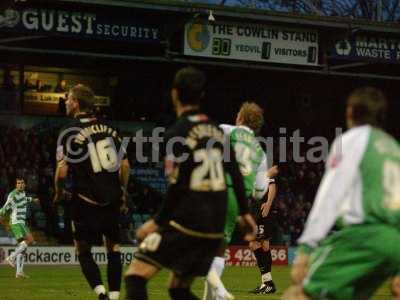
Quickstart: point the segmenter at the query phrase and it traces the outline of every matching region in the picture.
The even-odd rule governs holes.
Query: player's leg
[[[122,274],[122,264],[120,248],[120,233],[118,219],[119,221],[119,208],[114,208],[113,206],[109,206],[102,209],[102,214],[104,219],[103,222],[104,225],[101,230],[105,238],[105,244],[107,251],[107,257],[108,261],[107,268],[107,277],[109,288],[109,296],[110,300],[119,300],[121,286]]]
[[[17,268],[16,274],[16,278],[29,278],[29,276],[25,274],[24,269],[25,255],[26,251],[24,251],[24,252],[17,255],[16,262],[16,270]]]
[[[119,300],[121,286],[122,268],[121,254],[120,249],[120,245],[109,238],[107,236],[105,239],[105,243],[107,250],[107,257],[108,261],[107,268],[107,276],[109,288],[109,296],[110,300]]]
[[[228,292],[225,287],[221,279],[225,264],[225,260],[224,256],[226,247],[226,243],[223,244],[218,252],[218,256],[214,257],[212,264],[206,278],[205,283],[205,287],[203,295],[203,300],[212,300],[216,299],[219,300],[230,299],[234,299],[233,295]]]
[[[131,263],[125,273],[126,296],[126,300],[148,300],[147,289],[147,283],[164,265],[168,265],[168,261],[172,260],[178,252],[174,252],[174,250],[168,251],[171,247],[170,240],[170,235],[158,231],[148,235],[141,243],[137,252],[133,253],[135,258]],[[177,239],[173,239],[175,245]]]
[[[249,242],[249,247],[253,252],[255,256],[257,263],[261,276],[261,284],[251,292],[256,293],[261,293],[263,294],[274,293],[276,290],[275,286],[272,280],[271,269],[272,262],[272,258],[269,249],[269,240],[260,240],[256,241]],[[268,249],[268,251],[265,250]]]
[[[27,247],[33,243],[33,238],[29,231],[29,229],[23,224],[12,224],[11,227],[13,234],[15,238],[18,242],[18,244],[14,252],[11,253],[6,259],[6,260],[11,266],[15,267],[15,261],[18,255],[25,251],[26,251]]]
[[[262,217],[258,211],[257,224],[257,240],[250,243],[249,247],[253,252],[255,256],[260,272],[261,276],[261,285],[252,292],[256,293],[260,293],[265,294],[274,293],[276,290],[275,286],[272,280],[271,267],[272,269],[272,258],[270,250],[270,246],[269,241],[272,235],[271,230],[271,217]]]
[[[228,190],[228,203],[225,223],[224,234],[224,241],[218,251],[217,256],[213,260],[208,274],[205,281],[205,287],[203,295],[203,300],[219,299],[233,299],[233,297],[226,289],[221,279],[225,264],[225,250],[231,241],[235,228],[238,215],[238,205],[235,197],[233,191]]]
[[[261,248],[259,248],[261,256],[266,259],[265,260],[265,269],[263,270],[262,279],[263,284],[266,285],[264,292],[268,293],[272,293],[276,291],[276,289],[273,281],[271,272],[272,266],[272,257],[270,249],[270,241],[268,240],[261,240]]]
[[[89,285],[100,299],[107,299],[106,294],[106,290],[102,281],[100,271],[98,266],[94,260],[91,251],[91,244],[85,241],[81,240],[74,240],[75,247],[78,258],[81,268],[81,270],[87,281]]]
[[[102,238],[101,231],[101,227],[104,223],[103,216],[101,208],[92,205],[77,199],[74,199],[77,201],[72,201],[71,210],[71,227],[75,249],[81,268],[83,274],[90,287],[98,297],[100,299],[108,300],[108,298],[105,287],[102,280],[100,271],[98,266],[94,260],[91,251],[92,246],[95,242],[97,243]]]
[[[17,268],[16,277],[23,278],[30,278],[24,272],[25,252],[26,254],[27,250],[26,248],[23,252],[17,255],[16,264],[17,262]],[[27,228],[27,233],[24,239],[29,247],[31,245],[35,242],[32,235]]]
[[[156,266],[142,260],[134,259],[131,263],[127,270],[125,274],[126,296],[126,300],[148,300],[147,289],[147,283],[153,276],[157,274],[160,268],[156,267]]]
[[[249,247],[252,252],[253,252],[256,259],[257,265],[259,269],[261,276],[265,273],[266,267],[266,262],[260,254],[261,243],[258,241],[252,241],[249,243]],[[257,286],[252,292],[254,293],[258,293],[260,288],[263,287],[263,282],[261,279],[261,285]]]
[[[15,266],[16,264],[16,278],[20,278],[23,272],[23,261],[22,263],[23,257],[23,253],[19,253],[16,257]]]
[[[191,291],[190,288],[192,283],[194,279],[194,277],[188,276],[178,276],[177,274],[173,273],[172,273],[170,278],[169,291],[170,298],[173,300],[198,300],[199,298],[194,295]]]
[[[102,281],[100,271],[98,266],[94,260],[91,251],[92,244],[91,242],[96,234],[89,230],[89,224],[73,221],[72,224],[72,229],[74,241],[75,248],[81,268],[81,270],[89,285],[100,299],[109,299],[106,295],[106,290]]]

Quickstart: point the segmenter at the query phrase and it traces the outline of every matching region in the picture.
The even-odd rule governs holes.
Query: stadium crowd
[[[27,130],[21,129],[14,127],[1,127],[0,129],[3,134],[0,137],[0,199],[1,205],[3,205],[9,192],[15,187],[15,178],[24,178],[26,182],[28,192],[38,196],[40,200],[40,207],[33,207],[31,221],[32,225],[45,230],[47,235],[56,235],[56,227],[54,214],[52,210],[52,204],[54,164],[53,154],[55,150],[56,141],[53,133],[47,132],[40,134],[33,129]]]
[[[40,200],[40,207],[33,205],[30,216],[31,227],[44,231],[47,236],[57,238],[59,242],[71,243],[71,235],[68,224],[68,203],[56,210],[52,207],[53,185],[53,178],[55,166],[54,154],[56,147],[57,131],[53,130],[20,129],[13,126],[4,126],[0,128],[1,133],[0,138],[0,205],[4,204],[7,194],[14,188],[14,181],[17,176],[25,178],[27,185],[26,191],[30,194],[37,195]],[[292,150],[288,144],[286,151],[287,161],[279,163],[280,173],[278,180],[278,193],[271,212],[276,219],[274,231],[275,235],[273,239],[274,243],[293,245],[302,231],[308,213],[312,205],[313,200],[324,169],[323,162],[315,163],[306,162],[297,164],[293,159]],[[131,206],[128,213],[121,216],[120,222],[121,226],[121,234],[124,242],[130,243],[134,242],[133,230],[155,212],[161,201],[160,194],[156,191],[140,182],[140,178],[132,178],[128,188]],[[274,157],[279,157],[276,152]],[[278,147],[274,147],[277,152]]]

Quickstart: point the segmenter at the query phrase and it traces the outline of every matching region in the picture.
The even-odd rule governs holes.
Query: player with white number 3
[[[236,117],[236,125],[221,124],[220,126],[234,151],[244,182],[246,197],[249,198],[253,197],[255,202],[261,200],[267,192],[270,180],[267,173],[268,169],[266,155],[256,137],[264,122],[263,111],[261,107],[254,102],[244,102],[241,107]],[[233,299],[233,296],[228,292],[219,278],[222,276],[225,262],[224,257],[225,248],[229,245],[235,228],[238,212],[238,206],[236,198],[230,183],[230,179],[228,176],[228,203],[224,233],[224,243],[218,254],[214,259],[208,275],[206,279],[203,300],[216,300]],[[275,287],[272,280],[271,271],[272,258],[269,249],[263,251],[262,246],[256,241],[250,241],[250,248],[254,252],[262,277],[261,289],[257,288],[260,293],[271,293],[275,292]],[[267,228],[264,228],[264,223],[259,223],[257,218],[253,215],[257,222],[257,235],[263,234]],[[268,257],[270,262],[268,268]]]

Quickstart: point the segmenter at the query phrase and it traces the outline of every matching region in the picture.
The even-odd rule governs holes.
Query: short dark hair
[[[16,177],[15,179],[15,183],[17,183],[17,181],[25,181],[23,177]]]
[[[80,110],[83,111],[93,111],[94,107],[95,99],[95,95],[92,89],[88,86],[82,84],[78,84],[76,85],[70,89],[70,92],[74,98],[78,101]]]
[[[347,105],[352,108],[352,119],[356,125],[360,125],[369,124],[375,126],[383,126],[385,120],[387,108],[387,100],[385,96],[382,91],[376,88],[372,87],[363,87],[355,90],[350,94],[348,98]]]
[[[193,67],[186,67],[179,70],[175,75],[172,88],[178,89],[179,93],[180,101],[185,104],[199,104],[201,100],[204,95],[204,90],[206,82],[206,78],[205,74],[201,71]]]

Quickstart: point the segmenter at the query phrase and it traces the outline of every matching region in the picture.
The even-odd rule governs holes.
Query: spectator
[[[67,91],[67,81],[65,80],[59,80],[57,84],[54,91],[56,93],[66,93]]]
[[[59,115],[65,116],[66,114],[66,103],[65,105],[66,99],[63,97],[59,97],[58,107],[58,111],[57,111]]]

